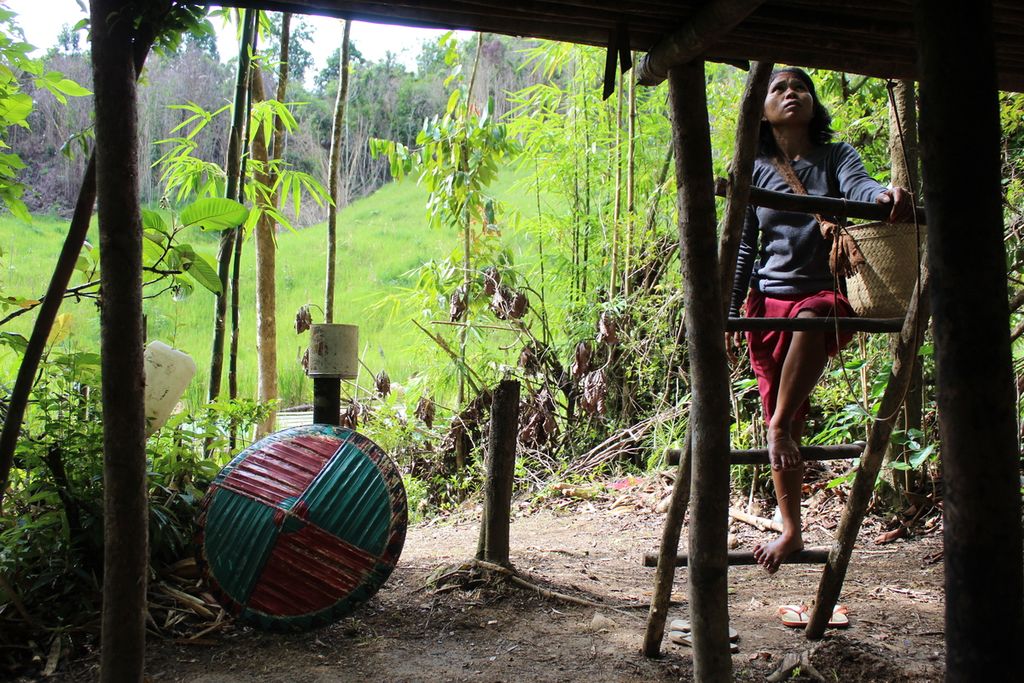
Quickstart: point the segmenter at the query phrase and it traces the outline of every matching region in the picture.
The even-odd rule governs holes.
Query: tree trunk
[[[727,582],[728,566],[726,545],[729,497],[729,376],[724,344],[724,325],[718,267],[714,186],[703,61],[698,61],[669,69],[669,91],[672,116],[678,190],[680,248],[684,283],[684,301],[692,375],[691,444],[693,450],[691,523],[689,533],[691,622],[693,626],[695,679],[703,681],[730,681],[733,675],[728,636]]]
[[[226,198],[235,200],[239,199],[241,155],[246,113],[250,59],[250,51],[255,34],[256,10],[244,10],[242,16],[242,34],[239,53],[232,121],[226,163]],[[229,292],[229,277],[236,236],[236,230],[225,230],[221,234],[217,258],[221,292],[216,296],[213,339],[211,353],[208,400],[215,401],[220,393],[223,364],[225,325]]]
[[[257,208],[262,211],[254,229],[254,237],[256,269],[256,340],[258,363],[258,400],[262,402],[277,399],[276,285],[275,287],[276,263],[275,221],[269,212],[276,203],[276,197],[264,197],[261,192]],[[258,133],[252,140],[252,154],[260,169],[254,175],[255,184],[270,188],[274,180],[270,177],[268,152],[263,135]],[[265,100],[264,86],[258,67],[254,67],[252,82],[252,96],[254,103]],[[257,437],[265,435],[273,430],[274,414],[258,426]]]
[[[326,283],[324,314],[326,323],[333,323],[334,319],[337,247],[337,225],[338,205],[340,201],[338,188],[339,180],[339,167],[349,80],[349,43],[351,22],[345,19],[342,43],[339,77],[339,86],[335,106],[331,142],[329,172],[329,192],[331,201],[328,219]]]
[[[472,282],[471,262],[472,252],[472,218],[469,212],[469,198],[467,192],[463,218],[463,294],[466,304],[466,324],[461,327],[459,333],[460,338],[459,377],[457,403],[458,409],[462,410],[465,399],[465,390],[467,367],[468,318],[471,310],[469,305]],[[466,95],[466,107],[463,114],[464,124],[468,125],[473,90],[482,51],[482,33],[478,33],[477,49],[473,68]],[[464,469],[468,452],[466,438],[456,441],[456,469],[460,472]],[[458,142],[463,146],[461,158],[468,183],[468,142]]]
[[[133,3],[122,0],[93,0],[91,5],[92,55],[95,99],[96,169],[101,268],[101,352],[104,466],[104,568],[100,681],[142,681],[144,665],[148,538],[145,440],[142,299],[142,226],[139,200],[136,73],[133,60]]]
[[[891,183],[895,186],[905,188],[912,192],[916,202],[920,189],[918,181],[919,152],[918,148],[917,119],[914,81],[902,80],[894,83],[891,89],[891,98],[889,112],[889,146],[891,165]],[[911,381],[897,427],[905,430],[912,429],[920,430],[922,426],[923,400],[923,384],[921,363],[914,363]],[[919,489],[921,473],[907,470],[890,469],[891,483],[895,491]],[[898,336],[893,335],[890,340],[890,356],[898,346]],[[906,461],[906,452],[899,454],[893,452],[892,456]]]
[[[1000,179],[1000,130],[991,2],[941,2],[914,0],[914,11],[920,79],[920,130],[925,179],[929,261],[932,272],[932,311],[936,358],[939,422],[943,449],[946,624],[946,679],[950,681],[998,680],[1017,668],[1020,646],[1024,639],[1021,504],[1011,350],[1009,341],[1006,266]],[[970,84],[966,93],[950,84]]]

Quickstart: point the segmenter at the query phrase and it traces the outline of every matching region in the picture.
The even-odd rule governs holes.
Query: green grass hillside
[[[361,360],[373,373],[384,367],[395,381],[401,382],[417,371],[431,342],[410,322],[408,314],[394,315],[379,303],[415,285],[413,270],[428,260],[443,258],[460,247],[461,237],[452,230],[429,228],[425,209],[426,193],[411,180],[390,185],[342,210],[339,217],[338,279],[335,321],[360,325]],[[326,259],[326,229],[324,223],[297,231],[278,234],[278,350],[281,393],[287,404],[311,401],[311,385],[299,365],[309,334],[296,335],[293,325],[295,311],[305,303],[323,306]],[[37,298],[44,292],[67,228],[67,221],[42,216],[29,224],[7,218],[0,220],[0,249],[3,253],[0,295]],[[200,370],[185,396],[192,402],[205,396],[210,351],[214,295],[199,287],[188,298],[176,302],[169,293],[145,301],[148,339],[161,341],[191,354]],[[243,253],[238,385],[242,396],[254,396],[256,383],[254,257],[252,240],[246,241]],[[69,335],[55,342],[55,352],[78,350],[98,351],[98,308],[92,300],[66,300],[60,312],[69,315]],[[515,172],[508,170],[493,191],[511,207],[529,211],[536,198],[516,197]],[[199,233],[180,237],[212,260],[216,251],[217,235]],[[0,382],[11,383],[16,372],[19,357],[0,347]],[[35,313],[25,314],[0,329],[28,335]],[[525,238],[510,235],[505,241],[525,246]],[[313,307],[314,322],[322,321],[322,313]],[[88,240],[96,244],[95,226]],[[361,383],[368,386],[365,373]]]

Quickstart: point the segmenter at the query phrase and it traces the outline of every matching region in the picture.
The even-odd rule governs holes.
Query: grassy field
[[[373,195],[344,208],[339,217],[338,277],[335,322],[359,324],[362,361],[373,373],[384,367],[394,381],[403,382],[421,366],[431,343],[411,322],[407,311],[394,315],[381,302],[414,286],[413,270],[430,259],[441,259],[460,247],[460,236],[450,229],[430,229],[425,210],[426,193],[411,180],[386,186]],[[286,405],[311,401],[311,385],[299,365],[309,335],[294,332],[294,313],[305,303],[323,306],[326,239],[325,223],[294,232],[284,232],[278,235],[278,350],[281,393]],[[45,289],[67,228],[67,220],[39,217],[30,224],[8,218],[0,219],[0,249],[3,253],[0,294],[34,298],[41,295]],[[145,302],[148,339],[162,341],[193,356],[200,371],[185,395],[191,403],[205,397],[210,352],[214,295],[199,287],[188,298],[175,302],[168,293]],[[254,396],[256,379],[254,268],[253,242],[249,239],[244,247],[240,310],[239,387],[241,396]],[[98,309],[92,300],[66,300],[60,312],[69,315],[70,334],[55,344],[55,352],[74,350],[98,351]],[[514,171],[507,171],[493,191],[511,206],[529,212],[536,198],[518,196]],[[217,235],[198,233],[181,237],[213,261],[217,243]],[[12,382],[19,358],[8,350],[0,348],[0,382]],[[3,326],[2,330],[28,335],[35,314],[29,313]],[[529,240],[511,233],[503,240],[529,261]],[[322,321],[322,314],[314,307],[314,322]],[[95,226],[90,232],[89,241],[96,244]],[[368,385],[368,374],[361,381]]]

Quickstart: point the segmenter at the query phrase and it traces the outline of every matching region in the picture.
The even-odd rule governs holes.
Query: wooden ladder
[[[913,365],[927,322],[922,301],[927,301],[928,279],[926,263],[904,319],[831,318],[729,318],[726,328],[729,332],[757,329],[781,329],[791,331],[819,329],[851,331],[899,333],[888,383],[879,405],[879,416],[872,422],[867,442],[832,446],[800,446],[803,461],[862,458],[831,549],[811,548],[790,555],[784,563],[825,564],[806,633],[808,639],[820,639],[839,597],[858,532],[863,521],[892,431],[896,416],[911,383]],[[668,449],[666,457],[670,464],[675,461],[677,472],[661,550],[644,554],[644,565],[658,569],[645,641],[645,654],[656,657],[660,650],[675,567],[688,565],[688,556],[678,552],[678,541],[690,491],[690,451],[686,449]],[[769,465],[767,448],[730,451],[730,465]],[[728,552],[729,566],[757,564],[751,551]]]

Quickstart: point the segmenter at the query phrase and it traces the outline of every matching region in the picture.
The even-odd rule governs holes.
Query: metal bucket
[[[311,377],[354,379],[358,372],[358,326],[342,324],[313,324],[310,329],[308,368],[307,374]]]

